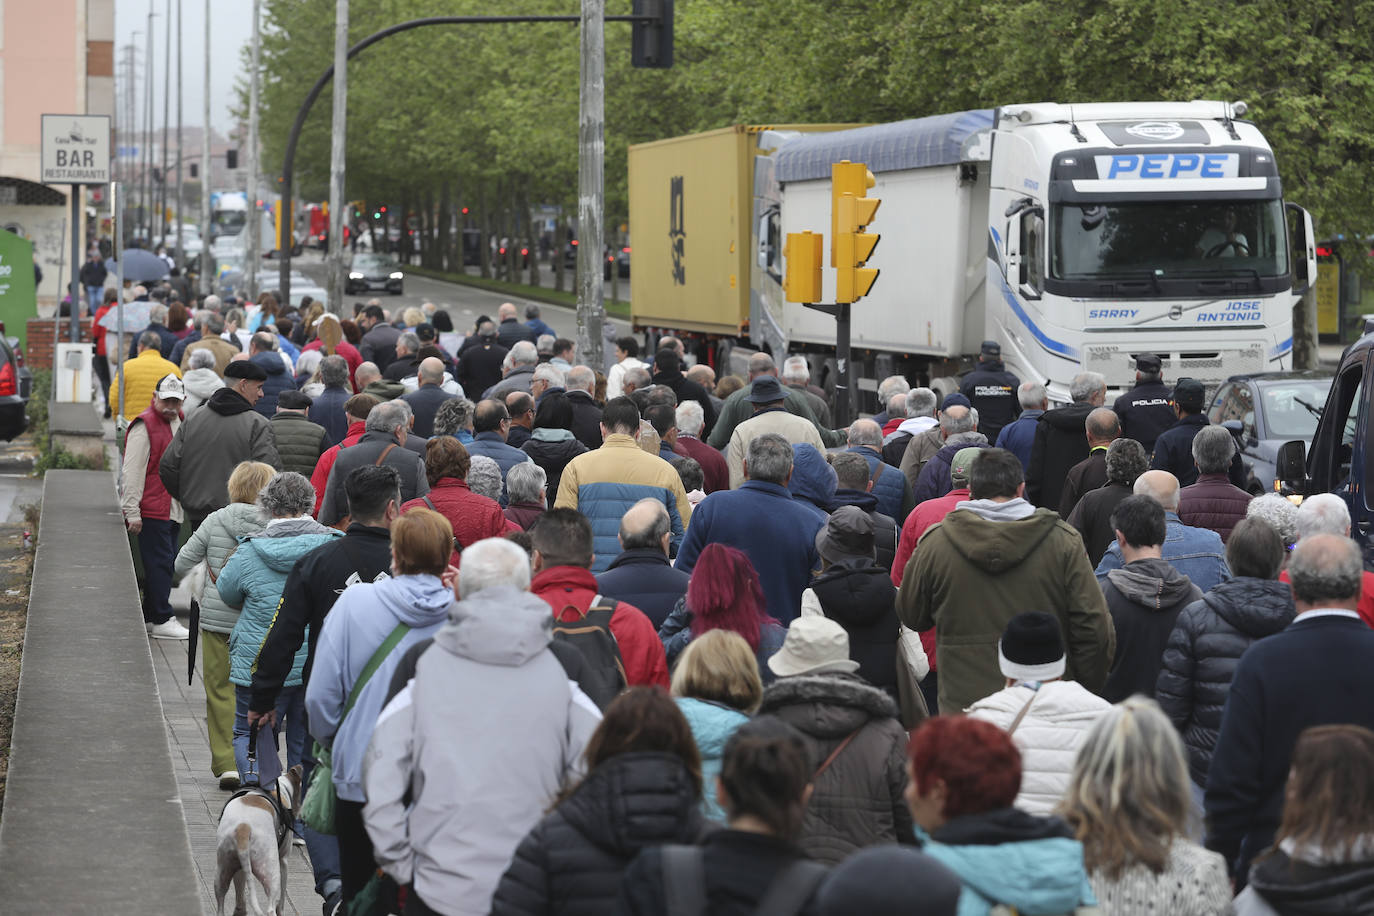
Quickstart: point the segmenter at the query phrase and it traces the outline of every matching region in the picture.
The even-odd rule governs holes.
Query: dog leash
[[[249,734],[247,750],[247,766],[241,780],[244,785],[261,787],[260,775],[257,763],[257,737],[261,722],[249,724]]]

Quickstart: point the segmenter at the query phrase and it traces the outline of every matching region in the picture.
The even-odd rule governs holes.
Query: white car
[[[290,301],[293,306],[300,307],[303,298],[308,295],[313,301],[328,302],[328,295],[326,290],[318,285],[303,274],[291,271],[291,284]]]

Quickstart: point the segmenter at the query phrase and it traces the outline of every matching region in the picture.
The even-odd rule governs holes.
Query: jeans
[[[93,316],[96,311],[100,306],[102,302],[104,291],[104,287],[85,286],[89,311],[86,313]]]
[[[139,549],[144,568],[143,616],[146,623],[160,624],[170,620],[174,615],[169,600],[171,589],[180,523],[164,520],[143,518],[138,538]]]
[[[287,735],[286,744],[287,768],[303,763],[307,737],[305,709],[305,688],[300,686],[282,688],[276,703],[277,723],[274,731],[279,739],[284,728]],[[247,719],[251,698],[251,688],[235,685],[234,752],[236,765],[241,777],[247,770],[247,738],[249,734]]]

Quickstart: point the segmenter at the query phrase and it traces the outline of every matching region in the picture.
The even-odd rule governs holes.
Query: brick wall
[[[25,365],[31,368],[52,369],[54,350],[54,321],[50,318],[32,318],[27,321],[26,336]],[[88,317],[81,320],[81,341],[91,342],[91,319]],[[63,317],[58,341],[63,342],[69,341],[70,327],[69,319]]]

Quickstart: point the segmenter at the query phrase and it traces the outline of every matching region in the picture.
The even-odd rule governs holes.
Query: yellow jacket
[[[151,402],[157,382],[170,373],[181,379],[183,373],[178,366],[162,357],[157,347],[141,351],[135,359],[124,361],[123,370],[126,376],[124,405],[121,411],[119,374],[116,374],[110,388],[109,399],[112,413],[120,410],[126,420],[131,421],[146,409]]]

